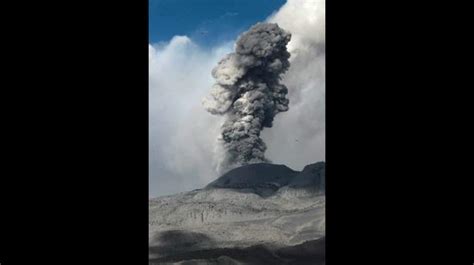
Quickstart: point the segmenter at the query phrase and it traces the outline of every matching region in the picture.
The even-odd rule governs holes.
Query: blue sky
[[[191,38],[196,43],[206,46],[234,39],[241,33],[257,22],[265,20],[270,15],[281,7],[287,0],[149,0],[149,43],[155,43],[169,41],[174,35],[185,35]]]

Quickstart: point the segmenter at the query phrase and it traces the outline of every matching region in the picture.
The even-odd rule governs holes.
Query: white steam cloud
[[[154,45],[149,45],[149,178],[150,196],[170,194],[203,186],[216,177],[213,146],[219,131],[220,117],[215,117],[206,112],[201,105],[201,100],[207,93],[209,85],[213,82],[210,72],[219,59],[233,48],[231,42],[223,44],[210,50],[202,49],[185,36],[176,36],[170,42]]]
[[[281,82],[288,87],[288,95],[290,103],[288,112],[281,113],[274,123],[272,129],[263,131],[262,136],[268,147],[266,155],[273,162],[287,165],[299,171],[306,165],[318,161],[325,160],[325,0],[289,0],[274,15],[266,20],[277,24],[292,34],[291,40],[287,46],[291,54],[290,61],[291,66]]]

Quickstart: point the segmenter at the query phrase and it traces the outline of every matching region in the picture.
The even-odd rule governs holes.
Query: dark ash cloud
[[[264,155],[267,146],[260,137],[261,131],[266,127],[272,127],[274,118],[278,113],[287,111],[289,103],[287,96],[288,90],[286,86],[280,83],[281,75],[287,71],[290,65],[289,61],[290,55],[286,47],[291,38],[291,34],[282,29],[275,23],[258,23],[242,34],[237,41],[235,47],[235,52],[231,53],[224,57],[212,71],[212,76],[217,80],[210,92],[211,97],[205,99],[203,103],[207,111],[213,114],[225,116],[225,120],[221,128],[221,133],[219,140],[224,152],[218,163],[218,171],[222,173],[232,168],[250,163],[269,162]]]

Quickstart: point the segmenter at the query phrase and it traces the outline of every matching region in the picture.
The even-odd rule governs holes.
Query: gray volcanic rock
[[[243,248],[214,248],[203,250],[193,251],[176,255],[171,255],[161,258],[151,259],[149,264],[178,264],[182,265],[221,264],[227,264],[231,265],[238,264],[261,264],[284,265],[291,264],[306,265],[321,265],[325,264],[325,237],[319,239],[308,241],[298,245],[274,249],[264,245],[259,245]]]
[[[300,189],[311,190],[324,193],[325,185],[325,162],[318,162],[307,166],[300,172],[293,170],[284,165],[278,165],[266,163],[259,163],[242,166],[231,170],[206,186],[207,189],[212,188],[219,188],[236,189],[245,192],[251,192],[266,197],[273,195],[276,191],[285,186],[292,189]]]
[[[294,176],[300,173],[291,169],[284,165],[277,165],[265,163],[257,163],[255,164],[251,164],[239,167],[231,170],[216,180],[210,183],[207,187],[224,188],[231,188],[252,187],[264,184],[272,184],[279,187],[286,185],[292,180]]]
[[[325,189],[325,162],[316,162],[318,163],[311,164],[304,167],[303,171],[295,176],[290,182],[287,186],[294,188],[303,188],[312,187],[324,191]]]
[[[265,163],[247,165],[231,170],[202,189],[150,199],[149,204],[149,250],[150,264],[313,264],[303,262],[309,257],[324,261],[324,241],[318,240],[325,236],[325,165],[323,161],[306,166],[300,173],[285,166]]]
[[[262,196],[269,196],[282,187],[288,185],[299,172],[291,169],[284,165],[277,165],[265,163],[258,163],[242,166],[231,170],[213,182],[206,186],[206,188],[220,188],[237,189],[243,191],[252,192]]]

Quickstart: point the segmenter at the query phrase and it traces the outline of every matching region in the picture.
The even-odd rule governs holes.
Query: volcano
[[[325,256],[325,162],[318,162],[307,166],[301,171],[296,171],[286,166],[266,163],[249,164],[231,170],[201,189],[150,199],[149,204],[149,264],[324,264]]]

